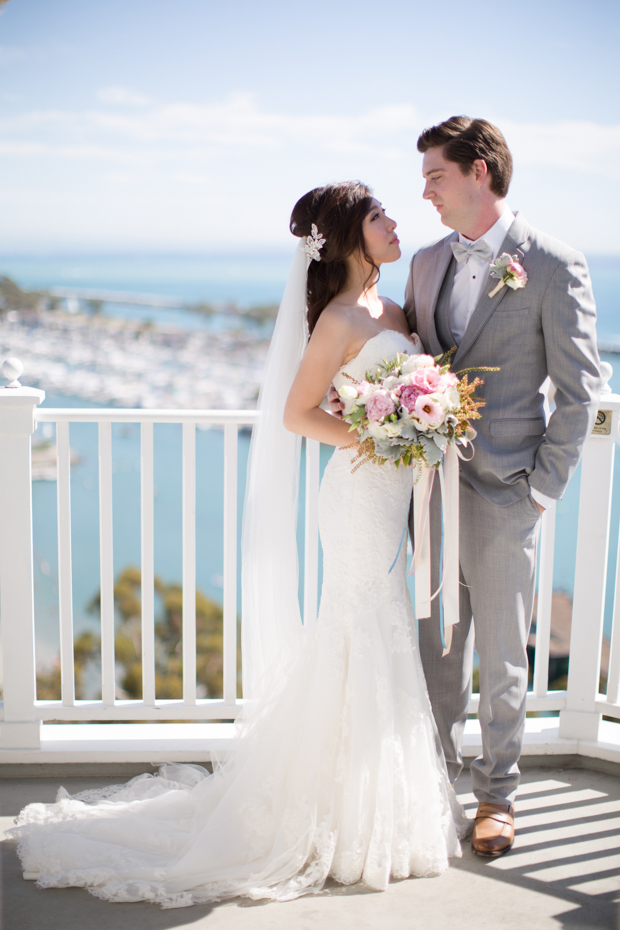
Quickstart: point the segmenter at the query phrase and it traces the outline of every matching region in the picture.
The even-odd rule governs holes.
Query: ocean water
[[[180,297],[184,302],[233,300],[242,306],[278,302],[286,279],[290,254],[262,256],[0,256],[0,270],[26,288],[73,287],[125,291]],[[97,425],[75,423],[71,428],[71,445],[79,457],[72,471],[73,604],[76,633],[98,625],[88,606],[97,593],[99,582]],[[223,435],[218,428],[197,432],[197,587],[218,602],[222,599]],[[155,424],[155,571],[167,583],[181,580],[181,426]],[[37,481],[33,489],[37,654],[40,665],[48,665],[58,653],[58,587],[55,482]],[[129,565],[140,565],[139,427],[133,423],[113,426],[113,457],[114,570],[116,574]],[[588,256],[599,312],[599,338],[605,342],[620,342],[620,310],[616,296],[620,291],[620,257]],[[554,588],[572,594],[576,551],[579,476],[577,472],[558,508]],[[108,304],[105,312],[187,328],[220,324],[184,310]],[[400,301],[407,273],[406,259],[383,270],[381,292]],[[616,461],[616,490],[613,503],[609,576],[613,578],[620,517],[620,457]],[[242,432],[239,443],[238,527],[240,536],[249,436]],[[48,395],[45,407],[91,406],[83,399]],[[620,356],[605,356],[615,368],[610,386],[620,394]],[[613,605],[609,583],[605,620],[605,630],[610,631]],[[303,518],[299,523],[300,556],[303,564]],[[321,456],[323,468],[332,450],[325,446]]]
[[[291,253],[252,255],[12,255],[0,253],[0,275],[8,275],[24,288],[84,288],[158,295],[177,298],[184,303],[233,301],[242,307],[279,302],[289,270]],[[620,256],[588,255],[588,259],[598,308],[600,340],[620,339]],[[114,304],[104,306],[104,312],[186,328],[208,327],[219,324],[183,309],[140,307]],[[402,303],[411,254],[404,253],[400,261],[382,267],[380,293]]]

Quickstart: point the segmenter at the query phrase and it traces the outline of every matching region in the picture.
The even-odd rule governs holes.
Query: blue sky
[[[455,113],[484,116],[501,126],[515,155],[516,171],[508,202],[537,226],[589,252],[620,252],[620,131],[618,61],[620,6],[617,2],[558,0],[479,6],[462,2],[313,2],[171,0],[9,0],[0,14],[0,247],[4,249],[54,248],[183,250],[287,247],[289,210],[302,192],[326,181],[357,177],[371,184],[399,225],[403,242],[413,246],[445,233],[431,206],[421,201],[420,158],[414,144],[421,128]]]

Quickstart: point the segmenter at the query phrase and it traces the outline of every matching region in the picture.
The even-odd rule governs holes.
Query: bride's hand
[[[341,420],[344,408],[344,404],[341,400],[337,391],[333,384],[332,384],[327,395],[327,399],[330,413],[335,417]]]

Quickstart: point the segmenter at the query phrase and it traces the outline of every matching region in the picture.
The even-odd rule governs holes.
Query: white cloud
[[[109,88],[102,93],[106,106],[83,111],[47,110],[26,112],[0,121],[0,158],[6,158],[0,177],[14,190],[30,190],[37,184],[62,204],[62,217],[42,200],[39,209],[19,215],[16,206],[2,220],[23,230],[55,228],[61,234],[92,240],[101,235],[111,241],[131,232],[132,239],[165,244],[241,244],[257,240],[266,245],[287,243],[288,212],[299,195],[317,184],[354,177],[368,181],[398,221],[403,242],[418,243],[446,233],[431,207],[421,201],[420,159],[415,146],[418,134],[426,124],[411,104],[394,105],[340,114],[301,111],[291,114],[267,109],[250,93],[237,93],[210,104],[154,102],[123,88]],[[495,121],[503,128],[514,154],[517,170],[510,201],[535,224],[581,248],[620,248],[613,218],[620,209],[617,181],[620,171],[620,126],[587,122],[531,123],[505,119],[497,112]],[[598,213],[602,188],[606,199],[605,217]],[[548,183],[554,169],[558,169],[554,189]]]
[[[147,152],[134,151],[125,149],[85,144],[75,144],[71,145],[30,142],[24,142],[0,141],[0,155],[13,156],[37,156],[52,157],[56,159],[66,159],[72,161],[110,161],[120,163],[145,165],[152,161]]]
[[[620,178],[620,125],[604,125],[581,121],[546,124],[519,123],[502,119],[501,125],[516,162],[552,166],[574,170],[588,174],[601,175],[616,179]]]
[[[112,106],[136,106],[140,107],[149,105],[151,101],[147,96],[120,86],[113,86],[99,90],[98,97],[102,104]]]
[[[197,174],[181,171],[173,173],[173,180],[186,184],[201,186],[211,186],[213,183],[213,177],[206,175]]]
[[[110,87],[100,92],[99,99],[106,104],[141,108],[130,113],[96,109],[80,112],[54,110],[34,111],[0,121],[5,141],[12,132],[36,134],[61,133],[63,142],[46,139],[52,149],[56,145],[60,154],[77,157],[80,150],[87,159],[99,151],[103,157],[121,159],[123,149],[129,161],[136,159],[132,144],[139,144],[143,156],[147,148],[153,160],[168,161],[172,156],[191,161],[207,152],[247,149],[279,149],[302,146],[317,152],[372,156],[397,162],[410,159],[423,124],[414,107],[406,104],[382,107],[355,114],[322,114],[294,115],[261,109],[253,94],[237,92],[216,103],[202,105],[190,103],[155,104],[148,97],[122,87]],[[518,163],[548,165],[616,178],[620,175],[620,125],[605,125],[582,121],[538,124],[498,118]],[[81,148],[72,147],[69,143],[76,136],[80,137]]]
[[[205,105],[182,103],[147,106],[149,100],[119,88],[109,88],[105,103],[140,103],[142,110],[131,114],[97,110],[78,112],[54,110],[30,112],[0,121],[0,129],[6,134],[16,131],[22,133],[57,129],[65,134],[100,134],[99,145],[103,141],[102,136],[123,138],[129,142],[176,143],[235,148],[241,146],[276,147],[292,143],[321,147],[327,150],[352,153],[373,152],[392,159],[401,157],[409,149],[403,147],[404,135],[408,144],[418,129],[419,123],[414,108],[408,105],[382,107],[356,115],[316,115],[302,116],[268,112],[260,109],[251,93],[232,94],[220,103]]]

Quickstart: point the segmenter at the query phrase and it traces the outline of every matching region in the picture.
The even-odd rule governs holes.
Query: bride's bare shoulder
[[[390,326],[408,335],[410,331],[408,322],[403,309],[400,305],[390,298],[382,296],[380,298],[383,305],[386,319],[390,324]]]
[[[316,329],[320,328],[325,331],[337,332],[342,334],[351,333],[354,329],[359,314],[356,315],[356,308],[348,303],[334,299],[328,304],[321,313],[316,325]]]
[[[380,296],[379,300],[380,299],[383,304],[385,308],[390,309],[397,311],[404,312],[399,304],[392,299],[388,297],[384,296]]]

